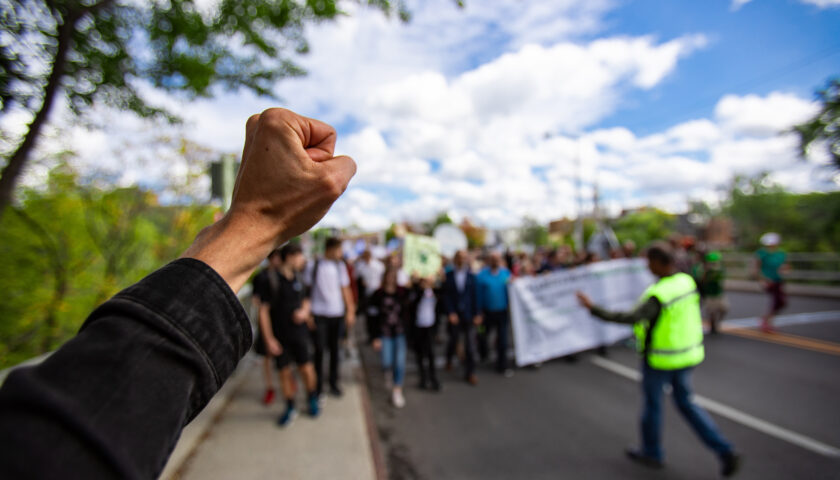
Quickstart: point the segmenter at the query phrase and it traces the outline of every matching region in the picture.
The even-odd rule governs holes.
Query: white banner
[[[645,289],[654,282],[654,278],[648,269],[646,259],[619,259],[533,277],[517,278],[509,286],[514,343],[517,365],[522,366],[613,343],[630,336],[633,329],[629,326],[604,322],[591,316],[589,312],[578,304],[574,293],[579,290],[590,296],[595,303],[609,310],[622,311],[632,309]]]

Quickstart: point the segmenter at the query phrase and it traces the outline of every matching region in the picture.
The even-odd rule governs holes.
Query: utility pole
[[[575,250],[579,253],[584,250],[583,243],[583,209],[581,191],[581,153],[580,140],[578,137],[577,142],[577,153],[575,163],[575,172],[576,177],[575,184],[575,195],[577,203],[577,218],[575,224],[573,235],[573,239],[575,246]]]
[[[224,212],[230,209],[232,197],[239,165],[234,154],[226,154],[221,157],[220,161],[211,163],[210,165],[211,185],[211,197],[222,200]]]

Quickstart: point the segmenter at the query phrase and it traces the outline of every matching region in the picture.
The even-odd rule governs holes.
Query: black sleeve
[[[158,477],[184,426],[199,413],[227,379],[251,344],[251,330],[245,311],[224,280],[206,264],[193,259],[181,259],[167,265],[107,301],[90,315],[78,334],[38,366],[19,369],[11,373],[0,391],[0,478],[114,478],[149,479]]]
[[[650,297],[648,300],[640,305],[634,310],[630,312],[610,312],[598,306],[593,306],[590,312],[595,316],[609,322],[628,324],[634,324],[642,320],[655,321],[659,315],[661,307],[659,300],[655,297]]]

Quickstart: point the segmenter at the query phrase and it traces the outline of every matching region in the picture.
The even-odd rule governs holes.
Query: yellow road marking
[[[792,347],[801,348],[827,354],[840,356],[840,344],[832,342],[803,337],[779,332],[767,333],[756,330],[744,328],[733,328],[722,328],[723,332],[732,335],[774,343]]]

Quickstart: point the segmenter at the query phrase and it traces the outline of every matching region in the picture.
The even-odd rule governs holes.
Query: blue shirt
[[[492,311],[501,311],[508,309],[508,296],[507,285],[511,277],[510,271],[506,268],[498,268],[494,274],[489,267],[482,270],[477,277],[477,301],[479,312]]]

